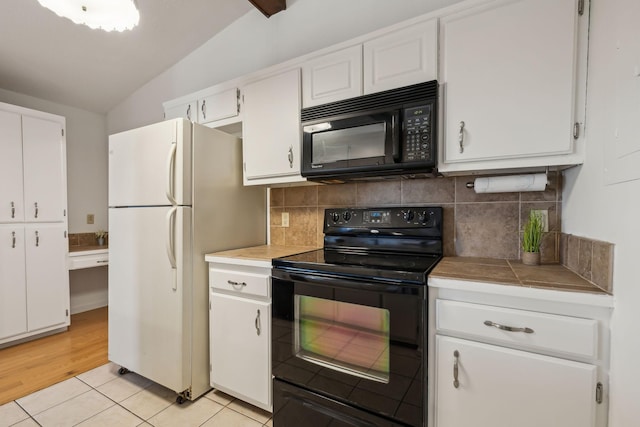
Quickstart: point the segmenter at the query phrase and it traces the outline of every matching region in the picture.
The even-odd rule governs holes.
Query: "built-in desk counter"
[[[108,266],[109,254],[108,246],[96,246],[74,246],[69,249],[68,260],[68,266],[69,270],[74,270],[81,269],[104,266]]]

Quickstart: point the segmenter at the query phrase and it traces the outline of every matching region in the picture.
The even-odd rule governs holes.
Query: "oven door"
[[[344,403],[414,426],[422,426],[425,419],[426,355],[426,286],[388,282],[380,279],[360,280],[306,272],[293,272],[274,268],[272,286],[272,353],[273,375],[277,378]]]

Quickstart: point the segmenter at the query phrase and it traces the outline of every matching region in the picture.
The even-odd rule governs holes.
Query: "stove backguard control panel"
[[[423,228],[441,228],[442,220],[442,208],[438,207],[417,207],[358,208],[338,208],[325,210],[324,234],[341,233],[347,230],[356,231],[360,229],[364,232],[371,232],[371,230],[396,228],[400,229]]]

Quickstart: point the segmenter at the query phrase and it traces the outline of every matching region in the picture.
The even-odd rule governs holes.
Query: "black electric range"
[[[274,426],[405,426],[421,427],[426,424],[427,344],[427,275],[442,257],[442,209],[438,207],[395,207],[391,208],[356,208],[326,209],[324,216],[324,248],[273,260],[272,278],[272,364],[274,379]]]

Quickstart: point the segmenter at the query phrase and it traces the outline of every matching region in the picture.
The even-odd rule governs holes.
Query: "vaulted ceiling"
[[[252,3],[245,0],[137,0],[141,23],[133,30],[120,33],[95,30],[71,22],[40,6],[37,0],[1,0],[0,5],[0,88],[99,113],[107,112],[126,98],[132,92],[171,66],[243,15],[253,9]],[[285,0],[255,0],[266,4]]]

